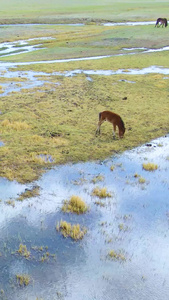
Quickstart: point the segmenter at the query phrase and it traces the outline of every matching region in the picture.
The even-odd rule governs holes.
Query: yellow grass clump
[[[107,192],[107,188],[103,187],[105,188],[101,188],[97,187],[95,188],[94,188],[92,192],[92,196],[96,196],[100,198],[112,197],[111,193]]]
[[[158,167],[158,165],[153,163],[146,163],[148,164],[144,163],[143,162],[143,166],[142,164],[144,170],[149,171],[153,171],[157,169]]]
[[[81,229],[79,224],[71,225],[72,224],[62,220],[57,224],[56,228],[59,232],[60,231],[65,238],[67,237],[71,237],[74,240],[79,240],[83,238],[87,231],[87,229],[85,228]]]
[[[140,175],[139,179],[139,183],[142,184],[146,182],[146,180],[142,177]]]
[[[16,130],[17,131],[22,130],[26,130],[30,128],[30,126],[25,122],[19,121],[15,121],[11,122],[7,119],[6,119],[2,121],[1,124],[3,127]]]
[[[78,196],[74,195],[70,198],[70,200],[69,201],[65,200],[63,205],[62,207],[62,211],[67,212],[71,212],[79,214],[82,214],[86,212],[88,208],[84,201]]]

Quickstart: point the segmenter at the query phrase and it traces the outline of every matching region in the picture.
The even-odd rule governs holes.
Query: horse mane
[[[123,121],[122,118],[120,118],[121,124],[120,124],[122,129],[125,129],[125,126]]]

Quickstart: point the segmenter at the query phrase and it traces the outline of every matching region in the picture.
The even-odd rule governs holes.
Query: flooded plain
[[[4,62],[0,61],[0,78],[6,78],[7,80],[6,82],[2,82],[1,85],[0,96],[5,96],[13,92],[18,92],[24,89],[30,89],[34,88],[39,87],[45,84],[46,80],[42,80],[42,76],[46,77],[53,76],[67,76],[65,77],[74,76],[80,74],[85,74],[86,76],[95,75],[104,75],[104,76],[124,74],[131,75],[142,75],[156,73],[167,75],[169,75],[169,69],[162,66],[150,66],[146,68],[140,69],[135,69],[103,70],[82,70],[80,69],[63,72],[59,72],[47,73],[43,72],[23,71],[17,71],[17,67],[22,66],[28,66],[38,64],[44,64],[63,63],[81,61],[98,60],[115,56],[133,55],[139,53],[150,53],[168,51],[169,47],[167,46],[162,48],[154,49],[149,49],[144,47],[138,48],[125,48],[121,49],[119,54],[108,55],[87,57],[83,57],[75,58],[38,61],[22,62]],[[51,37],[43,37],[39,38],[34,38],[26,40],[20,40],[13,42],[0,43],[0,57],[8,56],[17,55],[24,53],[35,51],[42,49],[42,44],[39,42],[43,40],[45,41],[55,39]],[[33,41],[37,41],[38,43],[34,45],[29,44]],[[13,79],[11,83],[8,79]],[[87,77],[88,81],[92,78]],[[14,80],[17,78],[17,81]]]
[[[76,76],[79,74],[86,74],[86,80],[92,81],[91,75],[100,75],[107,76],[124,74],[127,75],[140,75],[151,74],[156,73],[166,75],[169,75],[169,68],[155,66],[151,66],[146,68],[140,69],[135,69],[103,70],[87,70],[77,69],[69,71],[61,72],[56,72],[50,73],[30,71],[20,71],[10,70],[10,67],[14,67],[14,64],[10,64],[0,63],[0,70],[2,66],[2,70],[0,72],[0,78],[5,78],[9,79],[16,78],[20,78],[22,81],[8,81],[4,83],[1,83],[1,87],[0,96],[5,96],[13,92],[18,92],[24,89],[31,89],[43,86],[44,84],[49,82],[49,77],[56,76],[62,76],[69,77]],[[57,82],[53,84],[54,90],[61,82]],[[134,81],[121,80],[130,83],[134,83]],[[162,79],[169,79],[169,77],[165,77]],[[5,73],[3,72],[5,68]],[[100,59],[100,57],[97,58]],[[73,60],[68,61],[74,61]],[[17,64],[20,65],[20,63]],[[45,63],[47,62],[42,62]]]
[[[85,300],[127,300],[145,300],[149,299],[168,300],[169,286],[168,270],[169,266],[169,254],[168,250],[169,234],[169,134],[135,149],[102,161],[63,165],[53,168],[32,184],[20,184],[14,181],[9,181],[4,178],[0,178],[0,242],[0,299],[17,300],[53,300],[57,299],[68,300],[80,299]],[[74,70],[49,74],[41,72],[23,71],[17,71],[16,67],[22,65],[100,59],[109,56],[99,56],[97,57],[75,58],[62,60],[19,63],[0,62],[0,76],[7,79],[20,78],[22,81],[1,83],[2,90],[1,96],[26,88],[31,88],[42,86],[46,81],[41,78],[58,75],[67,76],[76,76],[82,73],[86,75],[86,80],[92,80],[89,75],[106,75],[125,74],[130,75],[154,73],[169,75],[169,68],[153,66],[144,69],[112,70]],[[62,220],[88,228],[83,240],[75,241],[70,238],[65,238],[56,229],[57,224]],[[88,211],[82,215],[64,213],[62,209],[63,201],[69,199],[73,194],[82,198],[88,206]],[[42,45],[38,44],[30,47],[28,41],[21,41],[16,43],[3,45],[0,50],[2,55],[11,55],[24,52],[35,51]],[[19,202],[19,195],[31,189],[36,186],[39,190],[39,195]],[[144,48],[123,49],[125,55],[129,55],[139,51],[143,53],[157,51],[168,51],[168,47],[156,50]],[[92,194],[94,188],[107,188],[111,196],[100,199]],[[28,285],[19,285],[17,279],[18,275],[28,276],[30,280]],[[157,165],[157,169],[153,171],[146,171],[143,167],[143,163],[150,163]],[[131,26],[148,24],[138,24],[118,24]],[[22,245],[25,252],[18,251]],[[52,157],[44,157],[47,159],[52,161]],[[5,146],[0,140],[0,147]],[[115,26],[110,23],[104,26]]]
[[[119,300],[124,299],[161,299],[168,300],[169,284],[168,270],[169,266],[169,255],[168,251],[169,233],[169,136],[165,136],[150,142],[150,143],[103,161],[63,165],[56,167],[45,174],[36,182],[28,185],[23,185],[0,178],[1,193],[0,244],[0,266],[1,270],[0,279],[1,299],[15,300],[24,299],[63,299],[67,300],[80,299],[115,299]],[[87,233],[81,241],[74,241],[70,238],[65,238],[56,230],[56,226],[62,219],[73,224],[77,223],[87,228]],[[64,200],[69,198],[73,195],[79,195],[88,205],[87,213],[80,215],[62,212],[61,208]],[[31,185],[40,187],[40,196],[26,199],[22,202],[17,200],[19,194],[32,187]],[[100,200],[97,196],[93,196],[92,192],[95,187],[101,188],[106,187],[111,196]],[[30,283],[24,287],[20,287],[16,281],[16,274],[27,274],[30,278]],[[143,169],[143,163],[157,163],[157,169],[153,171],[147,171]],[[19,254],[18,250],[20,245],[24,245],[30,254],[28,257]],[[118,255],[111,256],[112,252]]]

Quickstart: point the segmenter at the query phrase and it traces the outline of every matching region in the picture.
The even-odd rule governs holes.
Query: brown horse
[[[99,135],[100,133],[100,128],[101,124],[105,121],[112,123],[113,127],[113,138],[115,138],[116,125],[118,127],[119,131],[119,138],[122,138],[125,132],[125,128],[124,123],[120,116],[117,114],[113,112],[109,111],[104,111],[99,113],[99,119],[98,126],[96,132],[96,136],[98,132]]]
[[[165,18],[158,18],[155,25],[156,28],[156,26],[159,27],[162,25],[163,28],[164,24],[166,28],[168,25],[167,19]],[[158,25],[159,23],[159,26]]]

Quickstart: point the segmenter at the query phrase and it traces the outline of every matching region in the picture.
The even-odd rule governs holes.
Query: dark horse
[[[165,18],[158,18],[155,25],[156,28],[156,26],[159,27],[162,25],[163,28],[164,24],[166,28],[168,25],[167,19]],[[159,23],[159,26],[158,25]]]

